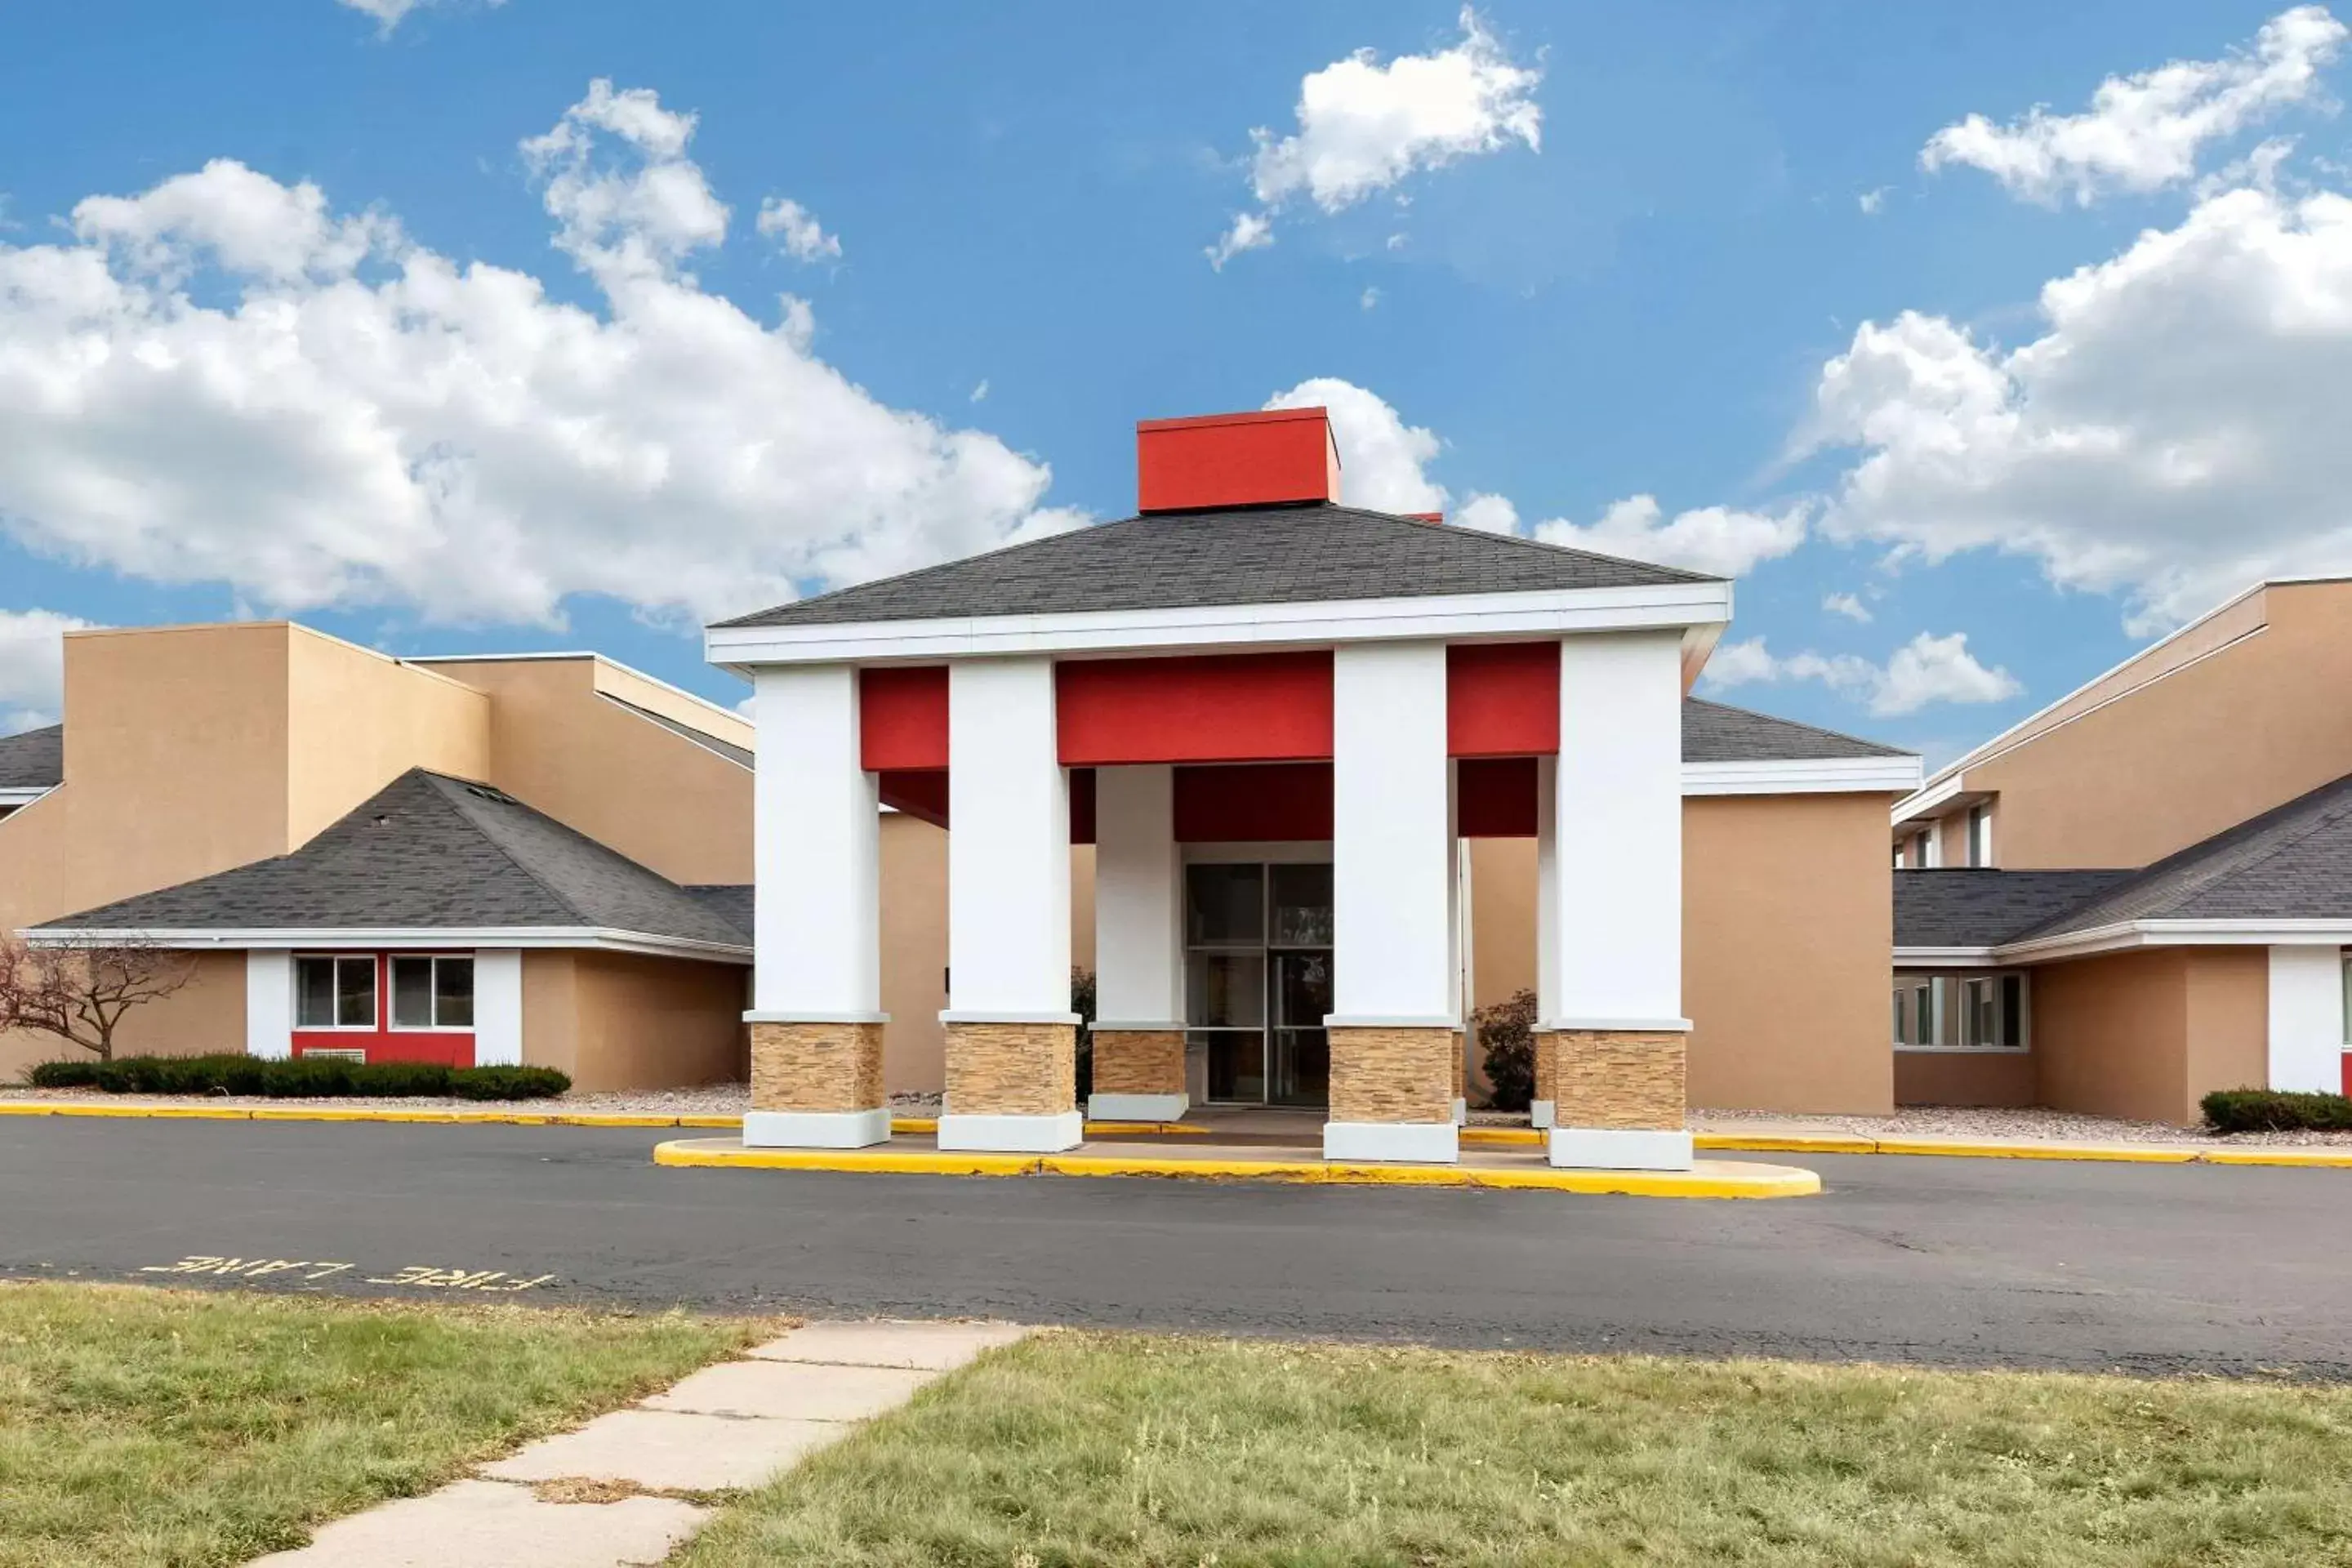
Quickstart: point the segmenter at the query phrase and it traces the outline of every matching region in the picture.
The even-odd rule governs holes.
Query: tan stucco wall
[[[1897,1105],[2016,1108],[2037,1104],[2036,1063],[2031,1052],[1948,1051],[1899,1051],[1893,1053],[1895,1097]]]
[[[747,1005],[748,968],[739,965],[592,951],[525,952],[523,962],[524,1061],[557,1068],[572,1076],[575,1089],[591,1092],[740,1081],[746,1077],[741,1015]]]
[[[116,1040],[117,1057],[152,1055],[184,1056],[243,1052],[246,1046],[246,956],[242,952],[189,953],[189,981],[173,994],[131,1009],[122,1019]],[[18,1083],[32,1066],[53,1059],[93,1059],[88,1053],[56,1037],[24,1031],[0,1036],[0,1083]]]
[[[1963,769],[1966,789],[1997,793],[1994,859],[2004,868],[2136,867],[2152,861],[2352,772],[2352,726],[2330,721],[2341,692],[2352,687],[2352,582],[2278,584],[2264,589],[2197,633],[2185,648],[2156,649],[2146,667],[2120,672],[2086,699],[2071,703],[2072,721],[2042,728],[2031,740]]]
[[[1695,796],[1684,807],[1684,996],[1692,1028],[1688,1054],[1689,1098],[1693,1106],[1874,1115],[1892,1110],[1894,1088],[1888,1020],[1888,955],[1892,942],[1892,873],[1884,837],[1887,797],[1863,794]]]
[[[2043,965],[2032,971],[2032,1032],[2039,1101],[2054,1109],[2185,1124],[2202,1120],[2197,1102],[2211,1089],[2262,1084],[2266,1075],[2267,949],[2247,947],[2148,949]]]
[[[463,778],[488,782],[490,769],[490,702],[484,694],[421,667],[408,665],[298,626],[288,627],[287,710],[287,849],[300,846],[411,768],[421,767]],[[82,715],[69,706],[68,745]]]
[[[752,880],[752,774],[750,769],[603,696],[603,692],[664,714],[736,745],[751,745],[751,727],[595,657],[434,662],[429,668],[490,696],[488,781],[538,809],[677,882],[743,884]]]
[[[1894,1087],[1887,1024],[1887,955],[1891,943],[1892,875],[1885,840],[1885,796],[1836,794],[1689,797],[1684,807],[1684,997],[1689,1018],[1688,1094],[1693,1106],[1873,1114],[1891,1109]],[[1489,1006],[1536,983],[1536,847],[1533,839],[1472,839],[1472,1005]]]

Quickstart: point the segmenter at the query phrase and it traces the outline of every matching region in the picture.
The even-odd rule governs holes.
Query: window
[[[470,957],[402,955],[391,959],[392,1027],[395,1029],[470,1029],[474,1024],[474,960]]]
[[[376,961],[373,955],[341,955],[334,956],[302,956],[296,959],[296,1027],[305,1029],[374,1029],[377,1022],[376,988]]]
[[[2023,1051],[2031,1045],[2027,977],[2024,972],[1979,973],[1959,975],[1898,974],[1895,977],[1893,995],[1893,1044],[1901,1050]]]
[[[1980,803],[1971,807],[1968,814],[1966,824],[1967,864],[1972,868],[1990,868],[1992,864],[1990,806]]]

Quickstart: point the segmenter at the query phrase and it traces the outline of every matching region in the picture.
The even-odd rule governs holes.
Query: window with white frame
[[[1979,804],[1969,808],[1966,821],[1967,864],[1972,868],[1989,868],[1992,866],[1991,821],[1991,807],[1986,804]]]
[[[469,1030],[474,1026],[474,961],[471,956],[396,955],[391,959],[391,1026],[394,1029]]]
[[[296,1000],[295,1026],[300,1029],[373,1029],[377,1026],[376,960],[373,954],[298,956],[295,961]]]
[[[2024,1051],[2030,1047],[2030,995],[2028,975],[2020,970],[1958,974],[1899,974],[1895,977],[1892,996],[1892,1042],[1898,1050],[1990,1051]]]

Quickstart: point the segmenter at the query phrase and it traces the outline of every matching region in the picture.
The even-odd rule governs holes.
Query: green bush
[[[542,1067],[519,1066],[489,1066],[451,1070],[447,1076],[447,1091],[458,1098],[478,1100],[519,1100],[560,1096],[572,1087],[568,1076],[557,1069]]]
[[[2312,1130],[2352,1131],[2352,1100],[2342,1094],[2246,1089],[2210,1092],[2200,1103],[2210,1125],[2218,1132]]]
[[[534,1067],[491,1067],[454,1069],[439,1064],[415,1062],[362,1063],[316,1056],[280,1060],[237,1055],[186,1057],[133,1057],[110,1061],[70,1060],[40,1064],[27,1075],[35,1088],[96,1089],[107,1093],[261,1097],[278,1099],[336,1098],[457,1098],[478,1100],[515,1100],[555,1097],[570,1089],[570,1078],[557,1069]]]
[[[1472,1019],[1483,1054],[1492,1107],[1505,1110],[1524,1110],[1530,1106],[1535,1082],[1534,1032],[1538,1003],[1535,992],[1522,989],[1506,1001],[1475,1010]]]

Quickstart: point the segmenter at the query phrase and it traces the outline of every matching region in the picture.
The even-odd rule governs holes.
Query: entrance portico
[[[944,1149],[1055,1152],[1081,1141],[1070,993],[1069,846],[1096,843],[1097,1009],[1090,1112],[1099,1119],[1172,1121],[1202,1092],[1241,1095],[1235,1067],[1256,1054],[1259,1098],[1305,1100],[1323,1080],[1328,1159],[1454,1162],[1465,1029],[1460,839],[1524,834],[1539,839],[1539,1077],[1555,1164],[1686,1168],[1682,1096],[1680,710],[1685,681],[1729,613],[1724,581],[1337,505],[1338,458],[1320,409],[1140,426],[1141,515],[772,610],[709,630],[710,657],[753,678],[759,729],[752,1112],[744,1141],[765,1146],[862,1146],[886,1138],[876,812],[887,803],[948,828],[949,868]]]

